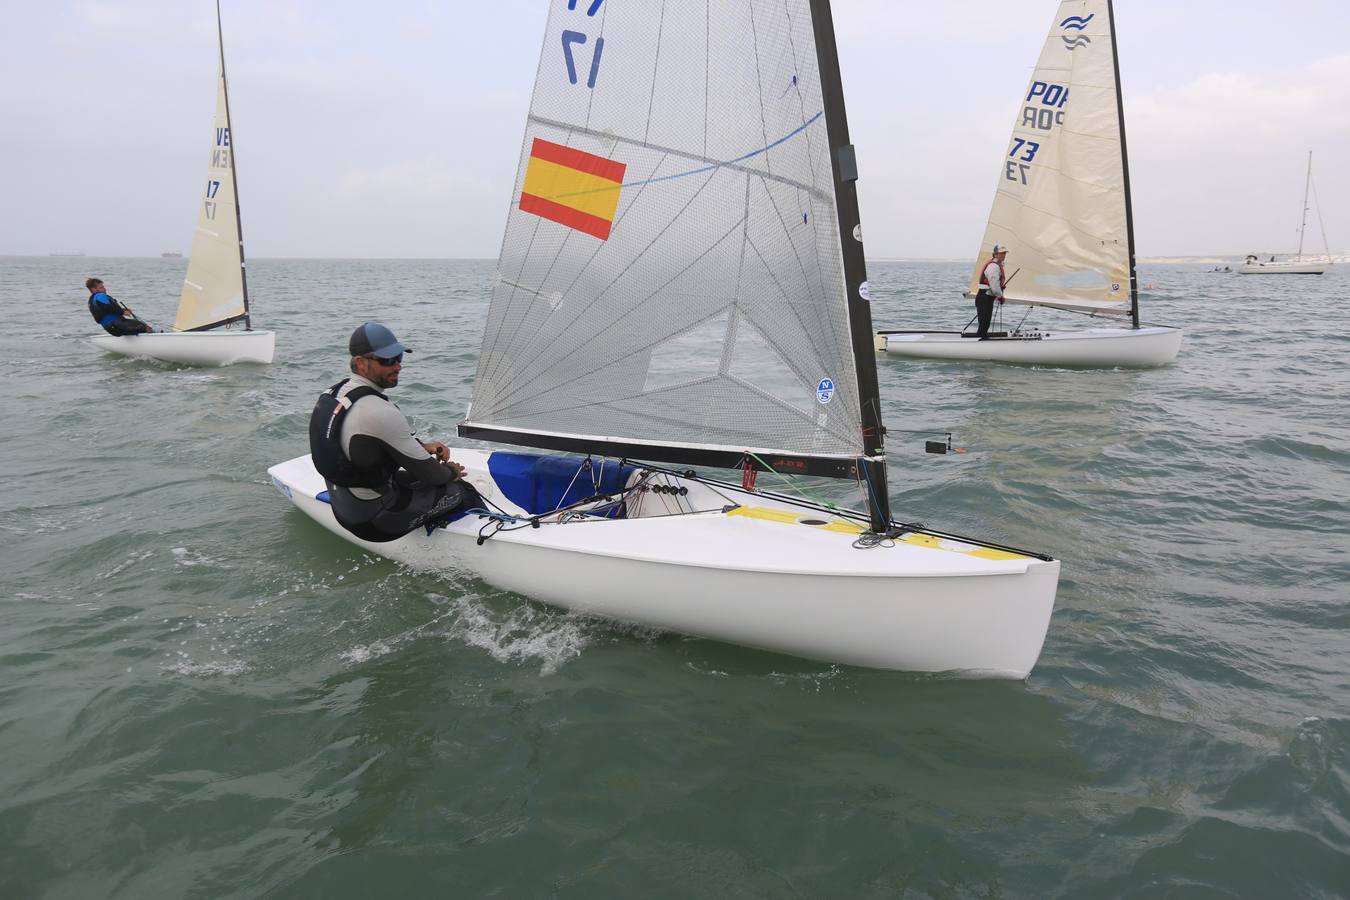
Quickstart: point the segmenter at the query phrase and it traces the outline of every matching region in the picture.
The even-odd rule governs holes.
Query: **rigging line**
[[[577,479],[590,462],[591,457],[588,455],[583,462],[579,464],[576,471],[573,476],[571,481],[559,499],[559,504],[554,507],[555,512],[563,508],[561,502],[570,492]]]
[[[821,193],[818,189],[781,176],[750,169],[739,164],[767,152],[805,131],[824,114],[822,109],[801,125],[769,144],[729,160],[715,160],[675,148],[657,145],[587,128],[579,129],[566,123],[531,114],[528,119],[536,123],[568,131],[574,131],[616,142],[640,147],[695,161],[707,162],[708,165],[669,175],[620,184],[619,189],[672,180],[724,168],[740,171],[746,171],[806,190],[815,196]],[[607,187],[598,190],[614,190]]]
[[[626,456],[623,461],[638,465],[650,471],[697,482],[716,492],[725,499],[733,502],[737,506],[744,505],[732,497],[750,495],[778,500],[823,512],[833,512],[842,517],[865,523],[869,520],[869,514],[863,511],[850,509],[845,507],[826,507],[821,503],[808,498],[800,498],[770,490],[749,492],[737,484],[731,483],[696,472],[692,469],[678,471],[659,464],[644,462]],[[774,472],[779,477],[785,479],[794,478],[795,476]]]
[[[766,472],[777,477],[782,480],[786,487],[808,500],[819,508],[834,511],[840,509],[836,505],[825,499],[820,498],[814,495],[800,485],[797,478],[789,474],[777,472],[763,459],[751,451],[746,451],[746,455],[752,458],[765,468]]]
[[[636,314],[715,249],[742,225],[738,220],[729,230],[692,258],[688,263],[665,282],[576,346],[571,348],[561,359],[557,353],[526,380],[523,375],[498,399],[499,403],[506,401],[556,368],[583,348],[604,338],[621,324]],[[638,261],[678,219],[678,214],[613,280],[606,288],[601,291],[556,334],[549,336],[550,343],[555,347],[563,336],[584,319],[585,315]],[[696,199],[691,196],[690,205]],[[541,358],[536,356],[532,362]]]
[[[879,505],[876,488],[873,484],[868,466],[861,464],[860,465],[866,486],[868,505],[869,509],[876,509]],[[887,521],[888,531],[893,522]]]
[[[1318,197],[1315,182],[1310,175],[1309,180],[1312,191],[1314,206],[1317,212],[1319,225],[1324,242],[1324,248],[1329,264],[1331,261],[1331,255],[1323,218],[1320,207],[1320,201]]]

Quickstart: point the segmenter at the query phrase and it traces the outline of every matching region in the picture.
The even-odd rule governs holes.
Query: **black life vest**
[[[343,452],[341,442],[341,427],[347,410],[362,397],[373,395],[387,401],[387,397],[376,389],[363,385],[355,388],[339,399],[336,394],[351,379],[344,379],[321,394],[312,413],[309,426],[310,448],[315,469],[330,483],[345,487],[361,487],[384,491],[390,473],[383,467],[368,469],[356,466]]]

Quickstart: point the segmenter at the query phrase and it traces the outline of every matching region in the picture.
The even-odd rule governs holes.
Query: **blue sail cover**
[[[488,467],[494,481],[508,499],[533,515],[544,514],[599,494],[614,494],[623,490],[629,479],[638,470],[637,466],[620,464],[602,459],[593,462],[586,457],[505,452],[494,452],[489,456]],[[620,505],[609,516],[619,517]]]

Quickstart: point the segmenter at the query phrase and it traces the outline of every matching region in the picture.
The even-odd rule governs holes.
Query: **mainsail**
[[[480,355],[471,409],[459,433],[488,440],[666,461],[735,466],[736,459],[785,470],[860,478],[860,458],[880,458],[880,427],[853,178],[828,9],[822,0],[753,0],[675,4],[659,0],[552,0]]]
[[[207,175],[200,202],[198,220],[174,326],[179,331],[203,330],[242,319],[247,323],[248,309],[234,164],[234,145],[230,119],[222,36],[220,46],[216,105]]]
[[[1059,6],[1028,87],[1022,94],[1008,150],[1000,165],[996,194],[969,289],[974,293],[993,244],[1010,246],[1009,269],[1021,269],[1006,291],[1008,300],[1096,314],[1126,315],[1135,310],[1134,259],[1128,176],[1111,0],[1064,0]]]

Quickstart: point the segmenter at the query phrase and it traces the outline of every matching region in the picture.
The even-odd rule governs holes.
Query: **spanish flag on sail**
[[[520,209],[604,240],[608,239],[617,207],[626,165],[572,148],[535,138],[532,146],[519,205]]]

